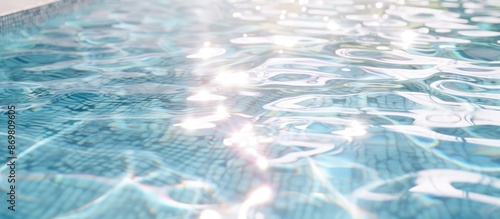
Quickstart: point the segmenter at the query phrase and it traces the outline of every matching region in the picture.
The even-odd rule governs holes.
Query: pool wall
[[[55,15],[66,12],[70,12],[92,2],[96,2],[99,0],[26,0],[22,1],[12,0],[4,0],[1,2],[0,13],[0,32],[5,33],[19,27],[36,25],[45,20]]]

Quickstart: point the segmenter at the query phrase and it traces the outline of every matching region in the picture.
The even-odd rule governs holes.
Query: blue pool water
[[[463,1],[389,0],[385,1],[349,0],[334,1],[304,0],[259,1],[235,0],[180,1],[168,0],[131,1],[123,0],[96,3],[75,13],[51,18],[37,27],[19,28],[3,32],[0,45],[1,176],[1,219],[82,219],[135,218],[257,219],[420,218],[425,219],[500,218],[500,1]],[[7,131],[8,105],[16,106],[16,212],[8,210],[8,192]]]

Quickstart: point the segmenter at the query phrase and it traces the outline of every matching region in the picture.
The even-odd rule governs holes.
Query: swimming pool
[[[38,27],[13,30],[0,39],[0,102],[2,143],[8,140],[9,106],[15,106],[16,167],[15,212],[8,209],[9,202],[1,201],[0,218],[24,219],[165,218],[235,219],[440,218],[500,218],[500,5],[498,1],[367,1],[359,0],[323,1],[305,0],[259,1],[231,0],[185,1],[163,0],[137,1],[121,0],[96,3],[73,14],[51,18]],[[3,194],[10,193],[8,147],[3,144],[0,188]]]

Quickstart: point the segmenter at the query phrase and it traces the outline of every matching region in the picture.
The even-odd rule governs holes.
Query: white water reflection
[[[215,112],[211,115],[186,119],[181,123],[174,124],[174,126],[179,126],[186,129],[190,130],[203,129],[207,129],[216,127],[216,126],[215,122],[227,119],[229,116],[229,114],[224,106],[218,106]]]
[[[226,86],[240,86],[245,85],[249,82],[249,78],[247,74],[243,72],[222,72],[216,75],[215,81],[219,84]]]
[[[463,36],[476,37],[495,37],[500,36],[500,32],[494,31],[459,31],[458,33]]]
[[[360,136],[362,136],[366,134],[367,132],[363,126],[357,122],[353,122],[350,126],[342,130],[332,132],[332,133],[347,137]]]
[[[385,201],[396,200],[404,197],[405,193],[425,194],[440,197],[454,198],[458,199],[469,200],[495,206],[500,206],[500,198],[486,194],[458,189],[455,185],[462,184],[467,184],[478,187],[478,185],[500,189],[500,179],[466,171],[446,169],[430,169],[428,170],[420,171],[415,174],[407,175],[386,180],[381,180],[370,183],[356,190],[355,194],[358,198],[368,200]],[[407,184],[402,188],[391,193],[374,192],[379,188],[393,184]],[[422,201],[422,199],[416,199]]]
[[[500,189],[500,180],[495,178],[484,176],[480,174],[456,170],[426,170],[418,173],[415,182],[416,186],[409,189],[410,192],[430,194],[434,196],[467,199],[491,205],[500,206],[500,198],[488,195],[489,194],[483,194],[461,190],[454,187],[452,183],[466,183],[476,185],[482,185],[489,186]]]
[[[262,37],[243,37],[239,38],[231,39],[231,43],[238,44],[272,44],[279,45],[287,47],[292,47],[296,45],[309,45],[320,44],[328,42],[328,40],[318,38],[308,37],[293,36],[279,35],[272,35],[274,36]]]
[[[251,192],[247,199],[242,204],[238,215],[238,219],[248,219],[247,215],[249,210],[253,207],[260,204],[263,204],[269,201],[272,197],[272,190],[267,186],[263,186],[258,188]]]
[[[218,95],[212,94],[209,91],[203,90],[201,91],[200,91],[196,94],[188,97],[187,100],[192,101],[208,101],[221,100],[225,100],[226,98],[226,97]]]
[[[205,209],[207,210],[203,210],[199,218],[200,219],[222,219],[222,217],[217,211],[210,209]]]
[[[197,52],[193,54],[188,55],[187,58],[194,58],[207,59],[212,57],[219,56],[225,54],[226,50],[223,48],[215,48],[205,47],[207,48],[202,48]]]

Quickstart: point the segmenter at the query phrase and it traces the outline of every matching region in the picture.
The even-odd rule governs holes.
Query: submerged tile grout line
[[[25,0],[21,1],[17,0],[0,0],[0,32],[5,32],[23,26],[35,25],[52,16],[75,9],[89,3],[98,1],[96,0]]]

